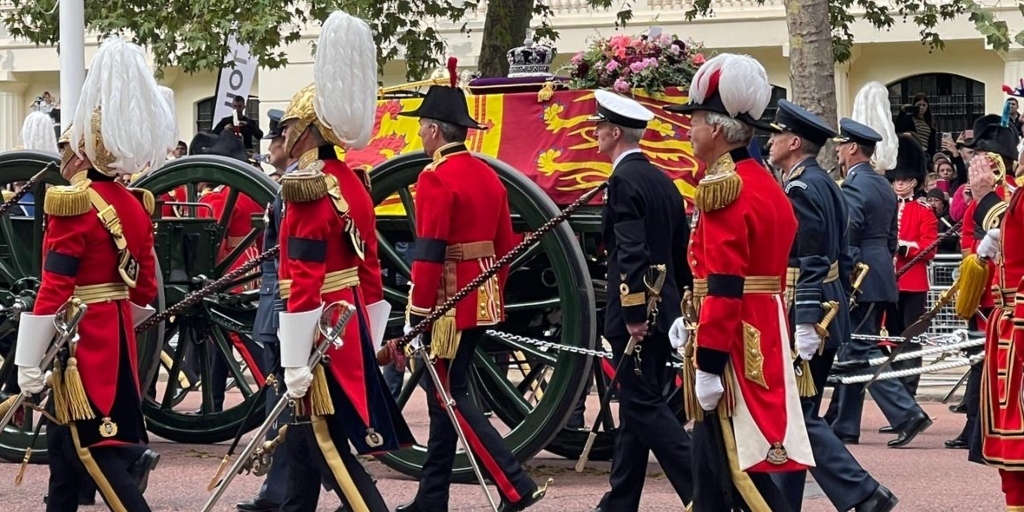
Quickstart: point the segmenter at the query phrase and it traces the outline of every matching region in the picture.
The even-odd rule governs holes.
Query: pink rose
[[[677,45],[676,44],[672,44],[669,48],[670,53],[673,55],[677,55],[681,52],[681,48]]]
[[[583,52],[580,52],[576,54],[571,58],[571,63],[575,65],[575,64],[579,64],[583,59]]]
[[[645,59],[644,62],[648,68],[654,68],[658,66],[658,61],[657,59],[652,57],[652,58]]]
[[[630,89],[629,83],[619,77],[614,83],[613,87],[614,91],[621,93],[627,93]]]
[[[631,70],[635,73],[641,72],[643,70],[647,67],[645,63],[645,61],[638,61],[633,63],[629,66]]]
[[[608,72],[613,72],[617,69],[619,68],[619,63],[614,60],[610,60],[605,66],[605,70]]]
[[[698,65],[698,66],[704,64],[706,60],[705,59],[704,55],[701,53],[696,53],[692,58],[692,60],[693,64]]]

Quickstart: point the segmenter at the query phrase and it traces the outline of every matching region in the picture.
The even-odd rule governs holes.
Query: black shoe
[[[909,443],[919,434],[923,432],[932,425],[932,420],[926,413],[920,412],[900,426],[897,433],[897,438],[887,443],[889,447],[895,448],[904,446]]]
[[[429,510],[420,506],[414,500],[412,502],[396,507],[395,512],[447,512],[447,508],[443,509]]]
[[[520,499],[520,501],[513,503],[508,501],[503,497],[500,505],[498,508],[498,512],[520,512],[535,504],[545,497],[548,485],[553,481],[550,478],[545,485],[536,489],[528,495]]]
[[[891,491],[880,484],[878,487],[870,496],[855,507],[855,512],[889,512],[895,508],[899,501],[899,499],[893,495]]]
[[[868,361],[864,360],[852,360],[837,362],[832,366],[832,372],[835,374],[840,374],[849,373],[868,368],[870,366]]]
[[[957,414],[967,414],[967,405],[965,402],[961,402],[950,406],[949,407],[950,412]]]
[[[236,504],[236,510],[243,512],[278,512],[280,505],[264,498],[258,496],[254,499]]]
[[[878,429],[878,433],[883,434],[892,434],[896,433],[896,430],[890,425],[888,426],[884,426]]]
[[[91,506],[96,504],[95,490],[92,495],[78,495],[78,506]],[[48,501],[48,494],[44,495],[43,502],[45,505]]]
[[[836,433],[836,437],[843,442],[844,445],[859,445],[859,436],[849,436],[842,434]]]
[[[160,459],[160,454],[149,449],[147,449],[139,458],[128,467],[129,474],[136,483],[141,494],[144,494],[148,486],[148,481],[150,473],[155,469]]]
[[[955,438],[945,441],[944,444],[947,449],[968,449],[968,442],[963,436],[959,436]]]

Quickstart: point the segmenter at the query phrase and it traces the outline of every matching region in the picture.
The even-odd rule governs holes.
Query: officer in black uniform
[[[685,506],[692,500],[693,492],[689,435],[682,429],[663,392],[674,381],[675,371],[665,365],[673,349],[668,334],[674,320],[681,316],[679,287],[692,286],[692,276],[684,256],[690,235],[682,198],[666,175],[650,163],[640,150],[639,142],[654,114],[635,101],[600,89],[595,94],[599,112],[590,119],[597,122],[596,133],[599,150],[614,161],[603,213],[603,237],[607,248],[609,293],[605,317],[604,335],[610,342],[617,365],[631,336],[643,339],[637,346],[639,353],[621,366],[619,375],[619,425],[610,478],[611,490],[604,495],[597,509],[604,512],[630,512],[638,509],[646,474],[649,452],[653,452]],[[656,265],[664,268],[664,282],[660,290],[652,290],[660,296],[657,314],[648,315],[648,301],[653,297],[648,284],[656,284]]]
[[[849,277],[839,272],[839,257],[848,249],[846,208],[840,188],[818,164],[816,157],[829,138],[835,136],[835,131],[816,115],[783,98],[772,127],[779,131],[771,138],[769,155],[773,165],[782,169],[785,191],[793,206],[799,226],[790,257],[786,291],[797,354],[807,362],[817,392],[814,396],[801,398],[805,421],[816,466],[809,471],[837,510],[889,511],[898,501],[862,468],[818,412],[825,384],[840,342],[849,339],[850,323],[846,293]],[[801,511],[806,471],[773,474],[773,478],[784,494],[791,510]],[[833,302],[836,309],[835,317],[829,322],[824,340],[818,327],[825,315],[823,304]]]
[[[888,180],[872,168],[869,161],[875,146],[882,138],[874,129],[845,117],[840,123],[841,135],[836,138],[840,167],[847,174],[841,188],[848,207],[849,267],[864,262],[869,268],[850,316],[854,334],[878,335],[881,327],[881,313],[888,303],[896,302],[898,295],[894,264],[894,256],[897,249],[897,198]],[[891,447],[902,447],[931,425],[932,421],[916,402],[902,382],[884,378],[875,382],[868,390],[898,436],[887,444]],[[831,428],[845,443],[856,444],[859,440],[865,383],[836,386],[836,416]],[[863,366],[868,359],[885,356],[874,340],[851,339],[838,353],[839,360],[835,370],[847,371]],[[841,272],[847,273],[845,264]]]

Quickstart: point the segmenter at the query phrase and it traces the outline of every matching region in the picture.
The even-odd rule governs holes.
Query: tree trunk
[[[503,77],[508,75],[509,66],[506,55],[508,50],[523,44],[529,28],[535,0],[488,0],[486,16],[482,37],[481,49],[478,64],[478,69],[483,77]]]
[[[829,0],[785,0],[790,50],[790,101],[820,116],[833,127],[837,127],[837,104],[835,84],[835,68],[829,12]],[[819,156],[819,161],[822,167],[827,170],[836,167],[836,157],[833,144],[830,140]]]

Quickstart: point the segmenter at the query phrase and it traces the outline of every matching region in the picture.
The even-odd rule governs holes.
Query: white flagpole
[[[85,62],[84,49],[85,35],[84,12],[84,0],[59,0],[59,20],[60,24],[59,41],[60,77],[61,131],[66,130],[70,124],[76,110],[85,77]]]

